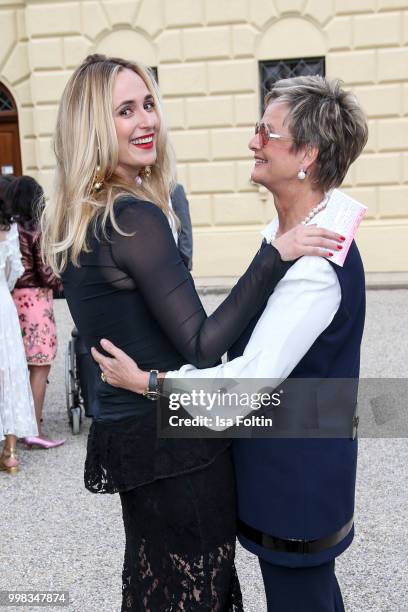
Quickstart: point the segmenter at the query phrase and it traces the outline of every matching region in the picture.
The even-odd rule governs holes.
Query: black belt
[[[244,537],[265,548],[279,552],[303,554],[308,554],[317,553],[336,545],[344,539],[351,530],[354,520],[354,516],[340,529],[334,533],[324,537],[314,540],[288,539],[279,538],[260,531],[252,527],[238,519],[238,530]]]

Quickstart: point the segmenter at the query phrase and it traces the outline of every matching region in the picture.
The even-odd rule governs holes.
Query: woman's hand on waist
[[[94,359],[101,368],[101,376],[102,380],[112,386],[126,389],[139,394],[144,394],[148,386],[149,376],[149,372],[144,371],[139,368],[136,362],[123,351],[117,347],[111,342],[103,338],[100,343],[105,352],[111,356],[105,356],[98,351],[95,347],[91,347],[91,352]]]

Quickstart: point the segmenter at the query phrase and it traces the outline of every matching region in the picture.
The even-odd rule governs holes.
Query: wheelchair
[[[79,435],[84,417],[92,417],[92,405],[95,395],[94,391],[92,357],[90,353],[87,349],[76,328],[71,331],[71,337],[66,348],[65,359],[65,381],[66,403],[69,423],[71,427],[73,435]]]

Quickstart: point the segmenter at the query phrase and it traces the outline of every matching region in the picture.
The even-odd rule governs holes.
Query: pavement
[[[66,608],[48,607],[53,610],[64,609],[70,612],[119,612],[121,603],[121,574],[124,540],[119,497],[115,495],[91,495],[83,487],[83,467],[88,426],[86,421],[79,436],[73,436],[69,429],[65,405],[64,372],[64,353],[72,324],[65,301],[59,299],[55,304],[60,347],[58,356],[51,373],[44,414],[46,431],[52,436],[63,436],[67,438],[65,446],[49,451],[20,449],[21,471],[16,477],[0,473],[0,514],[1,520],[0,571],[0,590],[25,591],[69,591],[70,602]],[[408,486],[408,439],[396,438],[361,438],[360,445],[356,502],[356,535],[353,545],[336,561],[337,573],[342,589],[347,612],[406,612],[408,584]],[[368,290],[367,295],[367,318],[362,350],[362,377],[408,378],[408,289],[394,288],[390,290]],[[237,565],[243,593],[246,612],[265,612],[266,608],[257,560],[238,546]],[[223,299],[223,290],[203,290],[203,301],[209,313]],[[24,612],[36,611],[40,608],[25,604],[19,607]],[[227,286],[220,281],[219,288]]]

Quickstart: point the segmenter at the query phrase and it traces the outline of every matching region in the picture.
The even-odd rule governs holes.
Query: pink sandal
[[[64,444],[66,440],[62,439],[52,440],[40,437],[34,436],[26,437],[23,440],[29,449],[32,449],[33,446],[38,448],[47,449],[54,448],[60,446]]]

